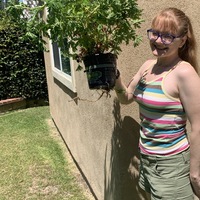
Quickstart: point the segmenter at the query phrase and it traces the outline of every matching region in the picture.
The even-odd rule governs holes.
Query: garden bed
[[[1,100],[0,103],[0,113],[6,112],[8,111],[20,109],[24,109],[30,107],[41,106],[48,105],[48,102],[44,100],[28,100],[21,97],[17,98],[12,98],[4,100]]]
[[[13,110],[22,109],[26,108],[26,100],[24,98],[20,97],[18,98],[14,98],[3,100],[0,101],[0,113]]]

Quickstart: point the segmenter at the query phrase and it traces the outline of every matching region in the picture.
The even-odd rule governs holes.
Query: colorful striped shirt
[[[139,146],[141,153],[150,155],[165,156],[177,154],[185,150],[189,147],[186,131],[186,114],[180,100],[172,97],[166,93],[163,87],[163,81],[166,76],[169,72],[158,78],[156,80],[145,83],[141,79],[133,92],[135,100],[139,105],[141,124]]]

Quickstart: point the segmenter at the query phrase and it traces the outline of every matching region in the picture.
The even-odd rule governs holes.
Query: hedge
[[[28,99],[48,99],[47,84],[45,70],[43,51],[38,49],[38,44],[30,39],[22,39],[24,32],[19,26],[14,25],[10,25],[3,28],[0,26],[0,100],[17,97],[22,97]]]

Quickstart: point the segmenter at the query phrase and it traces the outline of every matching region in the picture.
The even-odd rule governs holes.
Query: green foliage
[[[17,26],[8,20],[4,18],[0,24],[0,100],[9,98],[18,97],[24,97],[30,99],[41,99],[39,98],[47,99],[47,87],[45,71],[44,62],[43,52],[38,50],[38,42],[34,41],[29,38],[24,38],[25,32],[21,27]]]
[[[26,6],[26,10],[29,10],[30,17],[26,26],[26,30],[30,33],[32,29],[36,29],[56,42],[62,47],[64,39],[68,41],[69,49],[73,50],[66,53],[77,58],[77,55],[80,59],[84,56],[89,54],[98,53],[111,52],[117,54],[121,51],[120,45],[124,42],[127,44],[132,40],[136,47],[142,39],[136,34],[136,29],[139,28],[143,20],[141,18],[142,11],[138,7],[136,0],[60,0],[44,0],[42,5],[34,8],[30,8]],[[9,7],[10,16],[14,16],[15,19],[20,17],[15,15],[21,13],[24,8],[24,4],[17,4]],[[48,16],[45,22],[39,16],[46,8],[48,12]]]

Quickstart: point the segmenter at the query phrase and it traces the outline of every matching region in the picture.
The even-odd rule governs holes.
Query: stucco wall
[[[49,92],[49,97],[51,114],[69,149],[91,187],[95,195],[98,200],[140,200],[145,198],[140,192],[137,184],[138,174],[137,170],[138,154],[137,150],[139,122],[138,115],[138,106],[134,103],[127,106],[123,106],[119,104],[113,91],[110,92],[111,97],[105,95],[96,102],[91,102],[97,100],[102,91],[89,90],[87,84],[86,75],[82,72],[75,72],[75,78],[77,90],[77,94],[72,92],[57,80],[53,78],[51,68],[49,53],[45,53],[46,68]],[[134,49],[131,44],[128,46],[122,46],[123,52],[119,55],[118,62],[118,67],[125,83],[128,83],[131,78],[145,60],[152,57],[146,36],[146,31],[150,26],[151,19],[159,10],[166,7],[173,6],[180,8],[188,14],[192,21],[197,39],[198,45],[200,44],[199,32],[200,30],[200,20],[198,12],[200,8],[199,0],[183,0],[179,1],[169,0],[161,0],[157,1],[149,0],[138,0],[139,5],[143,10],[143,17],[145,20],[139,32],[143,37],[143,41],[140,46]]]

